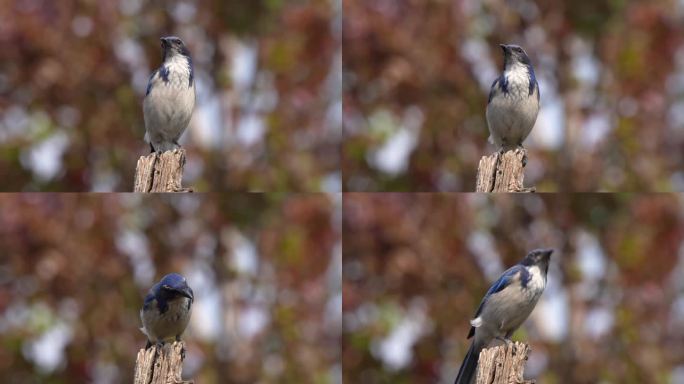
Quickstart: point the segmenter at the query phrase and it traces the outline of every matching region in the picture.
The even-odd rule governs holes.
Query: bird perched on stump
[[[468,338],[475,336],[460,368],[455,384],[470,384],[474,382],[480,352],[494,339],[510,342],[510,337],[532,312],[545,288],[550,257],[553,249],[538,249],[532,251],[519,263],[505,271],[493,284],[486,293],[477,310],[474,318],[470,322],[471,326]]]
[[[493,83],[490,90],[486,114],[490,135],[490,141],[500,150],[516,147],[520,147],[531,131],[535,123],[539,110],[539,101],[540,97],[539,88],[531,62],[525,51],[519,45],[500,45],[503,51],[504,59],[504,71]]]
[[[194,71],[190,53],[179,37],[161,37],[162,57],[162,65],[153,72],[149,80],[143,104],[144,119],[146,131],[145,140],[149,142],[153,152],[160,153],[179,148],[178,140],[188,126],[195,104],[196,93],[195,88]]]
[[[141,330],[147,335],[148,341],[145,348],[149,348],[152,344],[162,344],[166,341],[180,341],[180,337],[187,326],[191,315],[191,308],[194,298],[192,289],[188,286],[185,278],[177,273],[172,273],[163,277],[161,281],[154,285],[146,296],[140,314],[143,326]]]

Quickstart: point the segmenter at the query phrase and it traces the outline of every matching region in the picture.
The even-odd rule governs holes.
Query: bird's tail
[[[454,384],[469,384],[474,381],[480,350],[481,352],[482,347],[478,345],[473,341],[470,346],[459,370],[459,372]]]

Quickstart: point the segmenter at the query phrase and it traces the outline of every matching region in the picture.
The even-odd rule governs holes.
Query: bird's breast
[[[182,334],[189,321],[191,313],[191,301],[187,298],[182,297],[167,301],[165,310],[162,312],[159,307],[158,302],[155,302],[151,305],[143,308],[141,315],[144,331],[148,336],[149,339],[154,341],[170,339],[178,335]]]
[[[528,275],[527,281],[521,285],[523,291],[527,297],[538,298],[541,294],[545,288],[546,284],[546,279],[538,266],[534,265],[535,266],[527,267]]]
[[[506,96],[517,99],[520,99],[529,97],[530,81],[530,76],[524,71],[520,70],[518,71],[512,71],[506,74],[508,92]]]

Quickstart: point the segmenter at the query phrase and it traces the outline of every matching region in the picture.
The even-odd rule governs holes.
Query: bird
[[[152,73],[148,82],[146,93],[143,103],[144,120],[146,132],[145,139],[150,145],[152,152],[161,153],[179,148],[178,141],[188,125],[195,105],[196,95],[193,63],[188,49],[180,38],[173,36],[161,37],[162,59],[162,65]]]
[[[191,309],[194,299],[194,295],[185,278],[176,272],[166,275],[150,289],[144,300],[140,315],[143,326],[141,330],[148,338],[146,349],[154,344],[161,345],[170,340],[180,341],[180,337],[187,326],[191,316]]]
[[[502,151],[516,147],[522,147],[522,143],[530,133],[535,123],[540,107],[540,93],[534,70],[530,60],[523,48],[519,46],[510,44],[500,44],[504,57],[504,69],[502,74],[493,82],[490,90],[486,112],[486,118],[490,134],[489,141]]]
[[[470,323],[471,327],[467,339],[474,337],[459,370],[455,384],[469,384],[474,382],[480,351],[496,338],[510,344],[510,337],[514,332],[526,319],[534,308],[545,288],[550,257],[554,249],[536,249],[528,253],[521,261],[504,272],[493,284],[486,293]]]

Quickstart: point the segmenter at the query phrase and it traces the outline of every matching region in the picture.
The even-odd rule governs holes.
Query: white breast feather
[[[524,292],[529,296],[537,298],[540,296],[545,288],[546,280],[543,276],[538,266],[534,266],[528,267],[530,278],[527,284],[527,288]]]
[[[186,58],[180,55],[176,55],[168,60],[165,65],[170,73],[168,77],[169,81],[169,86],[176,88],[187,88],[189,85],[190,68],[188,62]]]
[[[520,63],[515,63],[508,69],[504,73],[508,83],[508,96],[517,98],[524,97],[528,97],[529,93],[529,84],[530,78],[527,67]]]

